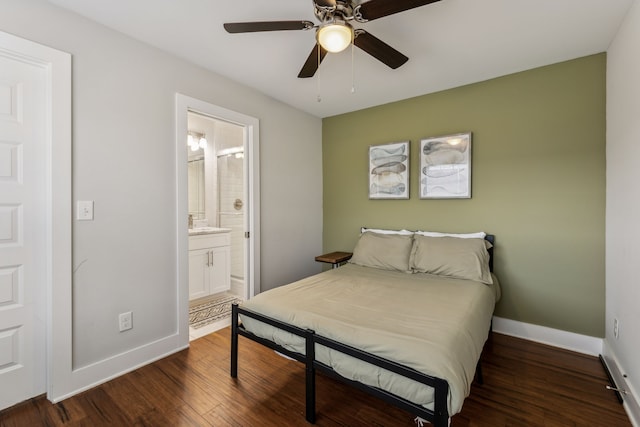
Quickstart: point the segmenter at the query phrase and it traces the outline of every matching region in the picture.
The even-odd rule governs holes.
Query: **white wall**
[[[73,223],[73,260],[76,271],[73,279],[74,367],[87,366],[176,333],[176,264],[175,93],[179,92],[260,119],[262,217],[261,218],[262,290],[320,271],[313,258],[322,248],[321,120],[287,106],[258,92],[183,61],[41,0],[0,0],[0,30],[71,53],[73,57],[73,200],[95,200],[95,221]],[[133,331],[118,333],[117,313],[133,310]]]
[[[636,0],[608,52],[607,81],[607,170],[606,251],[606,322],[605,355],[608,361],[618,373],[628,375],[625,381],[619,374],[618,385],[632,391],[637,399],[640,386],[640,281],[638,266],[640,259],[640,153],[640,54],[640,4]],[[640,422],[640,410],[630,397],[626,403],[629,412],[635,415],[636,423]],[[615,338],[613,334],[614,317],[619,320],[619,338]]]

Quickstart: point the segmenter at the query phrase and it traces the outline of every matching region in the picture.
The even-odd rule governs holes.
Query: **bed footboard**
[[[289,357],[305,364],[305,374],[306,420],[314,425],[315,421],[315,367],[314,363],[315,353],[315,349],[312,338],[315,332],[293,326],[239,307],[238,304],[232,304],[231,341],[231,361],[230,374],[232,378],[237,378],[238,352],[238,336],[242,335],[269,348],[277,351]],[[239,324],[239,313],[244,315],[299,336],[305,340],[307,350],[305,355],[291,351],[268,340],[257,336],[248,331]]]
[[[355,388],[362,390],[428,421],[436,427],[448,427],[449,418],[447,406],[447,399],[449,388],[446,380],[430,376],[410,368],[319,335],[312,330],[304,329],[270,318],[246,309],[241,308],[236,304],[232,304],[231,339],[231,360],[230,373],[232,378],[237,378],[238,356],[238,335],[242,335],[269,348],[276,350],[296,360],[305,364],[306,400],[306,420],[312,424],[316,421],[315,400],[315,377],[316,369]],[[429,386],[434,389],[434,409],[430,410],[384,390],[348,379],[335,372],[331,367],[315,359],[315,344],[321,345],[382,368]],[[257,320],[301,337],[305,340],[305,355],[293,352],[273,342],[257,336],[248,331],[238,323],[240,314]]]

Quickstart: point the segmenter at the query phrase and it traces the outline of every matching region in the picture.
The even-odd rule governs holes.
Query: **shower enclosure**
[[[244,215],[245,209],[244,192],[244,154],[242,148],[224,150],[217,155],[217,192],[218,196],[217,211],[217,222],[219,227],[231,229],[231,291],[238,295],[244,295]]]

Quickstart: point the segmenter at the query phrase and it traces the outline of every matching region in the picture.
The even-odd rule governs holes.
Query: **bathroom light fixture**
[[[316,34],[317,42],[327,51],[333,53],[341,52],[349,46],[353,39],[353,29],[350,25],[339,19],[335,19],[330,23],[322,25],[318,30]]]
[[[193,131],[188,131],[188,140],[187,142],[192,151],[196,151],[201,148],[204,149],[207,144],[206,134]]]

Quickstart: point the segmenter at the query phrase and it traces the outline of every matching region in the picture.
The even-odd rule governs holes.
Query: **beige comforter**
[[[424,373],[447,380],[450,388],[448,403],[449,414],[454,415],[461,410],[464,399],[469,393],[477,362],[488,335],[492,313],[500,293],[497,278],[492,285],[425,274],[412,274],[388,271],[349,264],[341,267],[265,292],[242,304],[246,308],[299,327],[312,329],[318,334],[396,362]],[[316,345],[316,359],[328,365],[344,377],[386,390],[429,409],[433,409],[433,390],[429,387],[327,348]],[[261,337],[268,339],[290,350],[304,354],[304,341],[299,337],[246,317],[241,318],[246,329]]]

